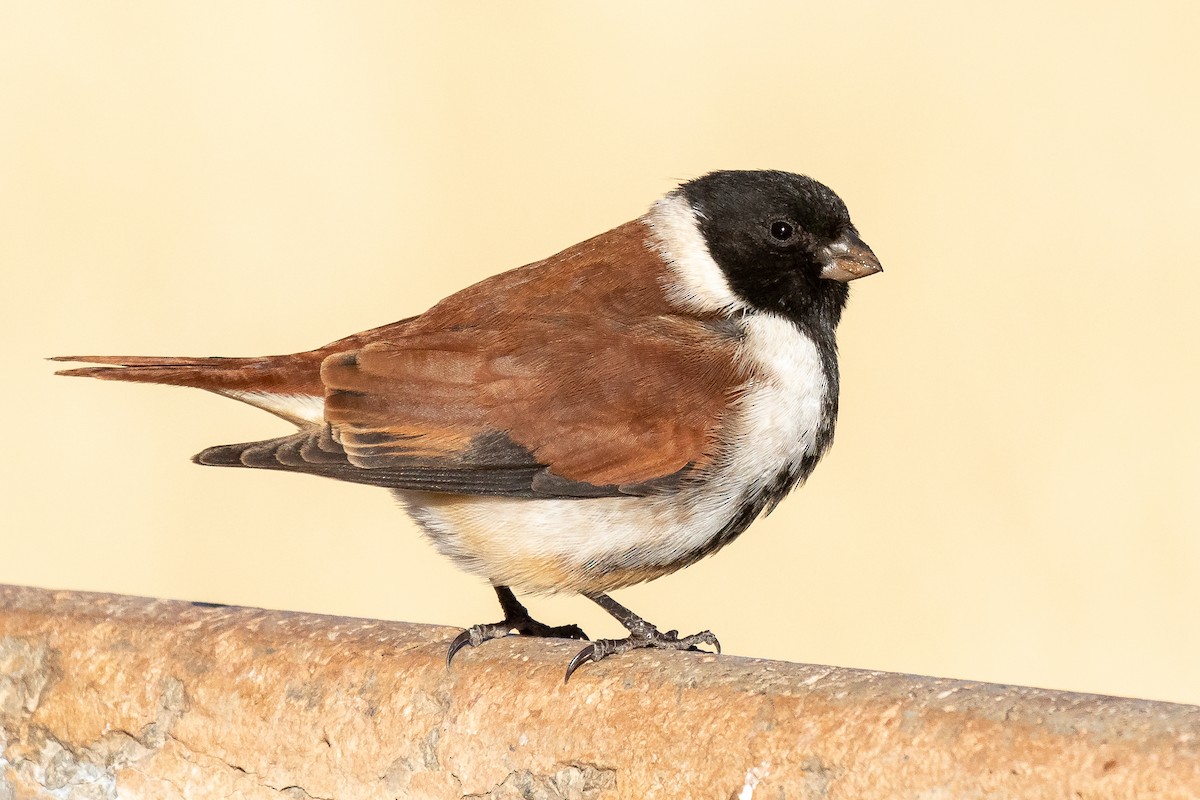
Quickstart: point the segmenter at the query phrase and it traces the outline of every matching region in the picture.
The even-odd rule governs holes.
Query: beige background
[[[204,446],[285,433],[279,419],[200,392],[53,378],[42,356],[71,352],[254,355],[303,349],[417,312],[470,281],[539,258],[636,215],[674,183],[716,168],[778,168],[809,173],[838,190],[888,272],[857,284],[841,332],[844,408],[835,449],[807,486],[725,551],[679,574],[617,596],[663,627],[716,630],[730,653],[1200,702],[1200,344],[1198,20],[1195,4],[1008,3],[989,12],[947,3],[692,4],[90,3],[4,2],[0,9],[0,257],[5,281],[1,581],[466,625],[498,616],[490,590],[438,558],[382,491],[300,476],[196,468],[187,458]],[[547,622],[579,621],[595,636],[620,632],[579,597],[532,601]]]

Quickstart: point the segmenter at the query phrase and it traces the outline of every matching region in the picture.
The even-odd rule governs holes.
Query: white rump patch
[[[281,417],[298,425],[321,424],[324,420],[324,397],[304,394],[289,394],[255,391],[246,391],[228,390],[219,393],[230,398],[241,401]]]

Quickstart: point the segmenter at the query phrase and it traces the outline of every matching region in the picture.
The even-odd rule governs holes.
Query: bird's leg
[[[565,677],[567,682],[578,667],[588,661],[597,662],[611,655],[641,648],[653,648],[683,650],[697,650],[702,643],[715,647],[718,654],[721,650],[719,641],[709,630],[681,638],[675,630],[663,633],[651,624],[604,594],[586,594],[586,596],[618,620],[631,633],[628,638],[616,640],[604,639],[594,641],[578,653],[568,665]]]
[[[588,639],[587,635],[576,625],[570,625],[551,627],[533,619],[526,608],[517,599],[511,590],[506,586],[495,586],[494,588],[505,616],[503,620],[497,623],[476,625],[469,628],[459,635],[452,643],[447,654],[447,666],[449,666],[455,654],[466,646],[476,647],[484,642],[512,634],[556,638]]]

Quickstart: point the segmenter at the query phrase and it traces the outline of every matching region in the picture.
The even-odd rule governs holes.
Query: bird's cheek
[[[780,287],[780,294],[788,300],[792,306],[802,306],[812,298],[818,287],[818,277],[809,270],[796,270],[789,273],[785,284]]]

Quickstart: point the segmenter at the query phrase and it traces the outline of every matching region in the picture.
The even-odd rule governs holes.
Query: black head
[[[697,214],[697,222],[712,257],[725,274],[732,290],[750,306],[784,316],[802,325],[836,325],[848,295],[847,281],[882,270],[877,259],[858,236],[843,201],[826,186],[805,176],[778,171],[717,171],[682,185],[679,189]]]

